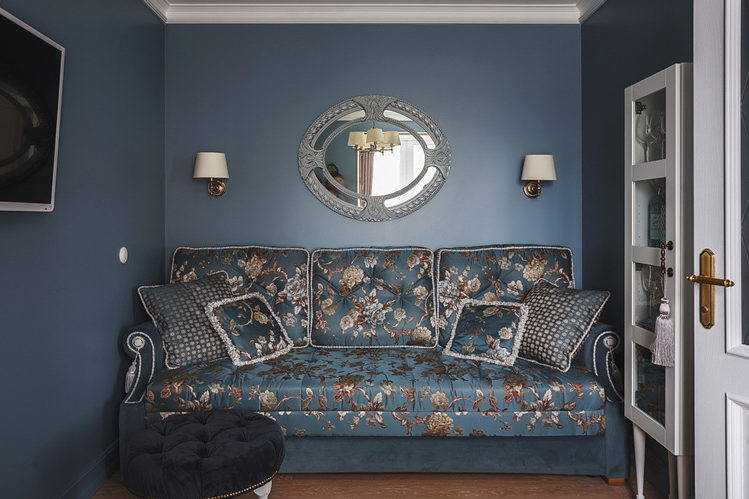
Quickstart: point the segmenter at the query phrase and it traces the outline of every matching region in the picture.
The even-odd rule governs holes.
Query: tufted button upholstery
[[[237,494],[260,486],[274,476],[284,459],[284,441],[281,429],[274,420],[253,412],[238,410],[218,410],[171,416],[135,434],[129,443],[124,466],[127,487],[136,495],[163,498],[195,499]]]

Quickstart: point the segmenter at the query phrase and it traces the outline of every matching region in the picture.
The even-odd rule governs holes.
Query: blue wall
[[[582,25],[582,101],[583,119],[582,136],[583,148],[582,183],[583,249],[586,257],[583,261],[584,287],[588,289],[607,289],[613,293],[601,319],[617,326],[621,331],[623,327],[624,278],[624,88],[675,63],[692,61],[692,0],[609,0]],[[655,441],[647,439],[646,478],[662,490],[667,490],[667,454]]]
[[[612,294],[602,319],[621,328],[623,324],[624,250],[624,88],[675,63],[692,61],[692,0],[609,0],[582,25],[582,109],[583,117],[582,206],[583,247],[586,257],[583,263],[584,283],[586,288],[611,290]]]
[[[1,496],[11,498],[89,497],[103,480],[115,451],[117,407],[121,399],[124,362],[118,343],[119,329],[142,319],[142,313],[134,298],[135,286],[160,280],[163,274],[163,103],[163,26],[139,0],[0,0],[1,6],[67,48],[55,212],[50,214],[0,212],[0,331],[4,342],[0,351],[0,377],[3,381],[2,448],[0,455]],[[117,249],[127,244],[132,257],[125,266],[117,261]]]
[[[570,245],[581,260],[581,171],[580,26],[567,25],[433,26],[417,25],[307,25],[303,26],[213,25],[167,25],[166,30],[166,253],[178,246],[250,243],[314,247],[331,246],[416,244],[433,247],[501,242],[538,242]],[[330,106],[346,98],[371,93],[394,95],[418,106],[430,114],[445,131],[453,151],[453,166],[444,188],[420,211],[397,221],[381,223],[358,222],[331,212],[309,192],[298,173],[297,154],[300,141],[309,124]],[[191,179],[194,153],[203,150],[226,151],[231,178],[224,198],[210,199],[205,182]],[[524,153],[555,153],[559,181],[546,184],[539,200],[525,198],[519,178]],[[386,57],[366,58],[366,48],[372,41]]]

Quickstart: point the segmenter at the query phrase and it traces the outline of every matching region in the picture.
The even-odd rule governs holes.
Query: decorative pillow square
[[[266,299],[259,293],[251,293],[242,296],[229,298],[211,303],[206,306],[206,313],[215,330],[224,343],[229,356],[236,366],[248,365],[278,357],[290,351],[292,347],[292,343],[278,316],[273,312]]]
[[[409,247],[395,248],[317,249],[312,254],[312,303],[313,317],[310,334],[312,346],[327,348],[411,347],[432,348],[436,345],[434,294],[433,253],[428,248]]]
[[[193,281],[153,286],[141,286],[138,291],[145,309],[160,332],[163,340],[166,353],[165,365],[172,369],[226,357],[227,353],[223,343],[214,330],[205,313],[205,307],[210,303],[234,296],[231,289],[226,272],[220,272]]]
[[[463,301],[458,312],[458,317],[453,328],[450,338],[443,353],[450,356],[466,359],[477,360],[505,366],[512,366],[517,358],[524,332],[528,309],[526,305],[514,302],[488,301],[469,299]]]
[[[304,347],[308,345],[309,299],[308,295],[309,289],[308,273],[310,253],[305,248],[292,248],[257,246],[229,246],[225,247],[205,247],[201,248],[181,247],[175,250],[172,261],[171,282],[190,281],[217,271],[227,271],[234,292],[237,296],[252,293],[261,293],[284,325],[295,347]]]
[[[436,255],[438,278],[438,317],[440,344],[444,346],[448,341],[456,319],[456,313],[462,301],[466,299],[476,299],[488,301],[511,301],[521,302],[524,296],[538,279],[546,279],[560,287],[574,287],[574,274],[572,253],[569,248],[557,246],[517,245],[490,246],[447,248],[438,250]]]
[[[587,337],[592,326],[596,323],[601,312],[610,295],[609,291],[590,291],[567,288],[560,288],[543,279],[537,281],[527,294],[523,302],[529,309],[520,354],[521,358],[565,372],[569,370],[577,352]]]

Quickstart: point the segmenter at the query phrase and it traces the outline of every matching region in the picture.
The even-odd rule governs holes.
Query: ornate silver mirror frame
[[[331,107],[317,118],[308,129],[301,142],[298,155],[299,170],[302,178],[311,192],[328,207],[339,214],[362,221],[386,221],[402,217],[414,212],[429,201],[441,189],[450,170],[451,154],[447,138],[431,117],[416,107],[397,98],[379,95],[368,95],[351,98]],[[336,183],[336,188],[346,197],[360,201],[356,204],[341,199],[331,192],[321,183],[316,170],[331,184],[336,181],[326,167],[325,152],[332,139],[353,125],[373,121],[393,124],[408,131],[420,144],[424,152],[425,164],[419,175],[403,188],[385,195],[373,195],[361,194]],[[408,192],[418,184],[432,167],[436,172],[431,179],[415,197],[393,206],[386,206],[385,202]],[[434,147],[429,148],[418,132],[403,122],[392,118],[392,113],[396,113],[409,119],[430,137]],[[363,111],[363,116],[344,122],[327,135],[321,147],[316,148],[319,140],[331,125],[348,115]],[[386,116],[385,110],[391,112]]]

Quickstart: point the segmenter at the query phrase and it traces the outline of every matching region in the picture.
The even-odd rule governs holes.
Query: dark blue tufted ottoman
[[[272,479],[279,469],[284,457],[284,439],[281,429],[275,421],[259,414],[240,410],[218,410],[172,416],[136,433],[128,444],[127,458],[123,466],[125,484],[132,493],[141,496],[168,499],[196,499],[229,497],[253,490],[260,498],[268,498]]]

